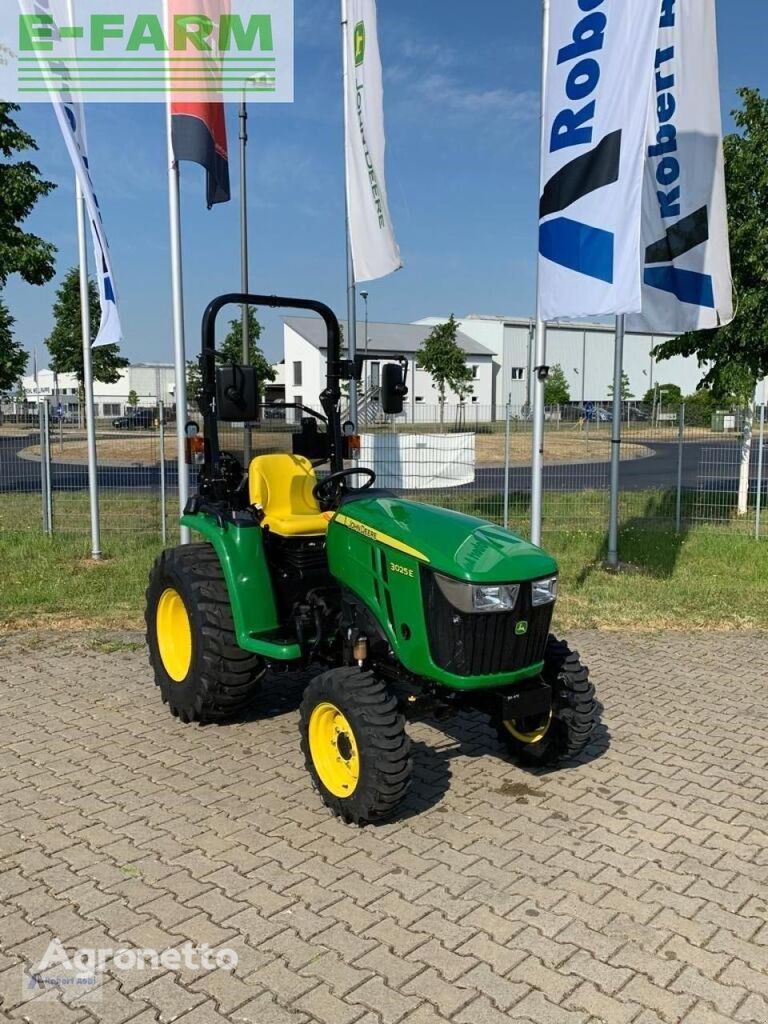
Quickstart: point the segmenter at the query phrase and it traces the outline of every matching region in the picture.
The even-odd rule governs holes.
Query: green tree
[[[768,101],[757,89],[739,89],[742,107],[732,113],[739,131],[726,136],[724,142],[732,272],[739,313],[731,324],[715,329],[688,333],[660,345],[655,352],[660,360],[678,355],[698,356],[700,363],[710,365],[703,382],[717,395],[736,394],[744,401],[752,397],[756,381],[768,375],[768,201]]]
[[[551,368],[550,374],[545,386],[545,405],[550,406],[559,406],[568,404],[571,400],[569,385],[564,371],[561,365],[558,364]]]
[[[768,201],[768,100],[756,89],[743,88],[738,91],[742,106],[732,113],[738,130],[724,139],[732,275],[738,304],[737,316],[730,324],[711,330],[691,332],[660,345],[656,354],[661,360],[680,354],[687,356],[696,355],[701,363],[709,366],[702,383],[710,387],[719,402],[729,397],[745,409],[738,507],[739,514],[747,513],[755,386],[757,381],[768,375]]]
[[[37,150],[35,140],[18,126],[11,116],[20,107],[7,103],[0,103],[0,158],[0,211],[0,289],[4,286],[11,274],[18,273],[27,283],[39,285],[51,280],[54,274],[55,247],[34,234],[26,232],[20,227],[30,214],[38,201],[48,195],[55,187],[53,183],[43,180],[37,167],[28,160],[13,160],[15,154]]]
[[[135,409],[139,403],[139,396],[135,390],[130,390],[129,394],[127,399],[128,405]]]
[[[688,426],[710,427],[713,413],[717,410],[717,403],[711,389],[701,388],[691,395],[685,397],[685,419]]]
[[[0,396],[6,396],[18,385],[28,360],[27,354],[15,340],[13,334],[14,321],[8,309],[0,296]]]
[[[646,392],[642,401],[644,405],[653,407],[660,397],[664,406],[677,408],[682,403],[683,399],[682,391],[679,386],[672,384],[657,384]]]
[[[631,386],[628,374],[623,370],[621,381],[621,391],[620,395],[622,403],[633,399],[634,395],[631,391]],[[614,394],[614,386],[612,382],[608,389],[608,396],[612,401]]]
[[[256,369],[262,395],[267,383],[276,380],[276,372],[265,356],[259,344],[264,329],[257,318],[257,310],[249,305],[248,310],[249,340],[249,363]],[[238,365],[242,364],[242,312],[239,318],[229,321],[229,330],[223,342],[217,349],[221,356],[220,364]],[[202,382],[199,358],[187,362],[187,386],[189,402],[197,404],[200,394]]]
[[[446,392],[449,388],[462,400],[473,393],[473,371],[466,363],[466,354],[457,343],[458,324],[453,313],[448,322],[435,326],[423,343],[417,353],[417,366],[430,374],[440,397],[440,422],[444,424],[444,409]]]
[[[54,326],[52,333],[45,341],[51,357],[50,368],[56,373],[74,373],[78,379],[81,407],[83,403],[84,377],[80,297],[80,274],[78,268],[72,268],[66,275],[56,294],[56,301],[53,308]],[[128,365],[128,360],[120,356],[118,345],[98,346],[92,350],[93,379],[105,383],[116,383],[120,378],[122,369]],[[90,341],[95,340],[100,322],[100,305],[96,284],[90,279],[88,285],[90,321]]]

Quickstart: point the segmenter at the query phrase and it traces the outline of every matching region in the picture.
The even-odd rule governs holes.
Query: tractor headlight
[[[532,603],[533,607],[539,607],[555,602],[557,596],[558,580],[557,576],[547,579],[536,581],[532,583]]]
[[[519,585],[475,585],[462,582],[436,573],[435,578],[442,593],[454,608],[466,614],[477,614],[514,611],[518,600],[520,589]]]

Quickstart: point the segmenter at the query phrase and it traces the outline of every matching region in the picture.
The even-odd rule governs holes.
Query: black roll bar
[[[328,341],[327,384],[319,399],[328,421],[331,472],[343,470],[343,444],[340,419],[341,381],[351,379],[355,371],[350,362],[341,360],[341,332],[338,318],[327,305],[318,301],[283,297],[236,293],[216,297],[206,308],[202,323],[202,350],[201,371],[202,377],[201,404],[205,423],[206,458],[210,472],[215,476],[219,469],[220,454],[217,419],[215,414],[216,370],[215,327],[218,314],[227,304],[297,309],[317,313],[325,323]]]

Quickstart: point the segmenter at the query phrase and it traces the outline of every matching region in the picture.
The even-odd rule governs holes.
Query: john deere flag
[[[345,85],[346,181],[349,226],[355,281],[367,281],[385,276],[401,268],[402,263],[389,212],[385,180],[385,144],[382,69],[379,49],[375,0],[348,0],[345,38],[347,75]]]
[[[659,0],[560,0],[552,6],[549,51],[546,58],[546,98],[544,117],[540,211],[539,267],[540,312],[544,319],[639,312],[641,305],[640,229],[644,147],[658,33]]]
[[[666,0],[662,4],[647,138],[642,226],[643,284],[641,316],[631,318],[632,328],[665,333],[684,332],[721,326],[730,322],[734,317],[720,106],[715,0]]]
[[[199,93],[189,86],[191,76],[184,74],[183,60],[189,60],[186,50],[178,60],[176,77],[172,76],[171,91],[172,135],[174,154],[177,160],[195,162],[206,168],[207,178],[206,194],[208,207],[230,200],[229,164],[224,106],[221,99],[211,97],[202,82]],[[225,0],[195,0],[195,14],[205,14],[214,24],[218,23],[224,8],[229,6]],[[171,18],[187,13],[184,0],[168,0],[168,12]],[[208,73],[213,81],[219,81],[218,74],[210,67]],[[207,74],[204,68],[196,73]]]

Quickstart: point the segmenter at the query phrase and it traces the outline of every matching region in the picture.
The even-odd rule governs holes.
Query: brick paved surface
[[[564,771],[532,775],[505,761],[486,723],[478,716],[412,724],[417,780],[402,817],[382,827],[354,830],[330,818],[311,789],[296,742],[298,689],[273,681],[246,721],[227,727],[183,727],[158,701],[137,636],[111,650],[85,637],[20,636],[0,644],[0,1019],[47,1024],[150,1022],[286,1024],[498,1024],[510,1020],[543,1024],[707,1024],[768,1021],[768,710],[768,639],[752,635],[634,638],[584,633],[576,638],[606,703],[605,730],[585,761]],[[164,969],[125,972],[110,964],[95,990],[65,989],[63,996],[24,989],[22,968],[35,964],[54,936],[68,948],[179,947],[188,942],[233,948],[240,959],[235,973]]]

